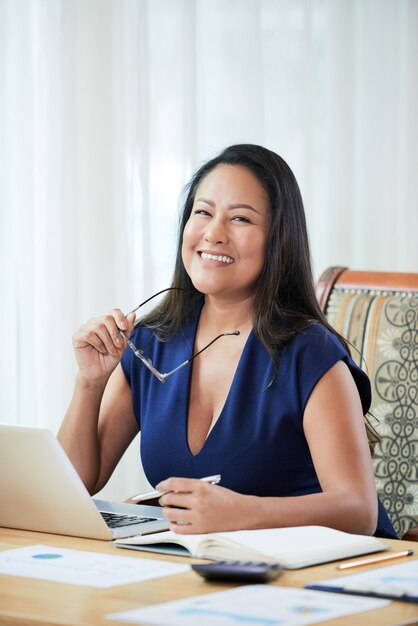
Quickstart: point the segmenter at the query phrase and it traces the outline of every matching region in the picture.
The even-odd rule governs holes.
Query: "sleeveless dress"
[[[170,476],[198,478],[208,475],[222,474],[221,485],[243,494],[284,497],[318,493],[321,489],[303,430],[303,413],[312,390],[323,375],[336,363],[341,360],[348,366],[359,392],[364,414],[369,410],[371,399],[371,390],[368,377],[354,362],[335,336],[319,324],[315,324],[295,336],[279,353],[279,368],[273,383],[269,386],[273,373],[273,366],[270,356],[252,331],[241,355],[227,399],[220,415],[199,452],[193,455],[188,447],[187,434],[188,407],[191,379],[191,365],[185,366],[162,383],[155,378],[128,347],[122,358],[122,369],[131,388],[134,411],[141,433],[141,458],[148,481],[153,485]],[[160,372],[169,372],[192,355],[202,303],[192,309],[188,319],[174,337],[167,342],[160,341],[147,329],[137,327],[131,338],[136,347],[142,350]],[[380,501],[376,537],[398,538]],[[216,350],[216,343],[208,349]]]

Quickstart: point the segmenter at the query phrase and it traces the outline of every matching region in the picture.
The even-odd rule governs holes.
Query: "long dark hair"
[[[185,198],[180,218],[175,266],[171,287],[176,289],[168,291],[163,301],[140,322],[150,328],[163,342],[174,335],[188,315],[194,302],[203,296],[194,286],[185,269],[182,259],[182,247],[183,231],[191,213],[197,188],[203,178],[217,166],[223,164],[245,166],[260,182],[269,198],[270,225],[264,265],[257,283],[253,309],[253,326],[255,334],[271,356],[274,366],[273,381],[276,374],[279,361],[278,350],[300,331],[316,323],[321,324],[337,337],[346,350],[350,353],[348,342],[329,325],[318,303],[315,291],[306,221],[302,198],[296,178],[288,165],[279,155],[264,147],[252,144],[239,144],[228,147],[197,170],[184,191]],[[379,437],[366,418],[366,428],[371,449]]]
[[[347,342],[330,327],[318,304],[315,293],[305,215],[300,190],[292,170],[279,155],[261,146],[250,144],[239,144],[228,147],[215,157],[204,164],[198,169],[185,189],[185,199],[180,219],[175,267],[171,287],[177,288],[168,292],[162,303],[140,322],[152,329],[160,339],[167,340],[176,332],[189,313],[191,305],[202,294],[195,289],[182,261],[182,245],[183,231],[192,211],[196,190],[202,179],[218,165],[223,164],[244,166],[252,172],[262,185],[268,197],[270,214],[270,226],[263,269],[258,280],[254,299],[253,324],[256,335],[271,355],[273,362],[277,364],[277,349],[284,345],[299,331],[314,323],[321,323],[339,338],[348,351]]]

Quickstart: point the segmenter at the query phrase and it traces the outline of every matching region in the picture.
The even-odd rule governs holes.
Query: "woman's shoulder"
[[[330,350],[332,351],[336,350],[342,354],[346,355],[348,354],[347,350],[336,334],[334,334],[331,330],[321,323],[314,321],[296,332],[294,334],[289,343],[290,348],[299,349],[297,350],[313,348],[317,350],[320,349],[326,351]]]
[[[331,330],[320,322],[313,322],[297,332],[285,347],[285,351],[291,359],[299,361],[301,369],[321,368],[321,366],[326,369],[340,360],[344,360],[350,369],[359,369],[352,358],[349,345],[345,345],[343,340]]]
[[[305,382],[309,381],[312,388],[321,377],[334,365],[339,361],[343,361],[347,366],[355,382],[360,394],[364,411],[366,413],[370,406],[370,383],[367,375],[353,360],[350,353],[336,334],[319,322],[314,323],[299,331],[289,343],[287,347],[289,357],[296,367],[300,379]]]

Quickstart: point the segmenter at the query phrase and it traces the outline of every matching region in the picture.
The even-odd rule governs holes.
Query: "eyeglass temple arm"
[[[180,290],[184,291],[186,290],[180,287],[170,287],[159,291],[145,300],[136,307],[129,312],[128,315],[135,312],[140,308],[156,297],[168,291],[175,290]]]
[[[163,374],[155,374],[160,381],[164,383],[166,379],[173,374],[186,365],[208,348],[215,342],[220,338],[224,336],[236,336],[240,335],[240,331],[229,332],[223,333],[214,338],[212,341],[203,348],[194,354],[189,358],[183,362],[174,369],[167,373]]]

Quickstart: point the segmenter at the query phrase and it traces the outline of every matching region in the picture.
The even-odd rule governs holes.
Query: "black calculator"
[[[269,582],[277,578],[282,571],[282,567],[278,563],[274,564],[261,562],[225,560],[201,564],[192,564],[191,567],[195,572],[207,580],[212,581],[223,582],[254,583]]]

